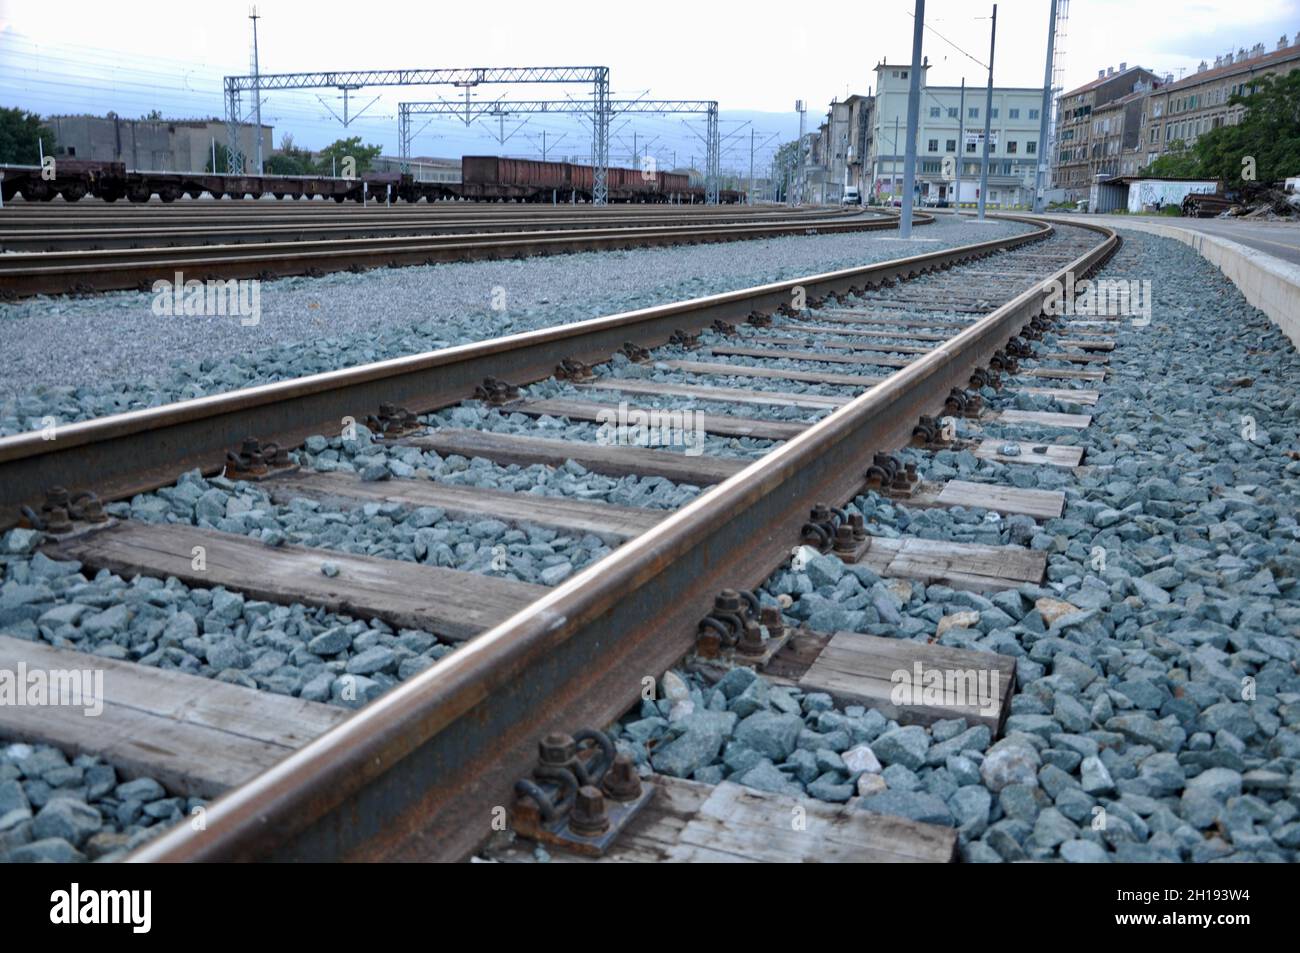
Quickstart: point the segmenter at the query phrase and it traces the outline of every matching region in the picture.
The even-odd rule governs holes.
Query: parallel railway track
[[[928,420],[978,406],[964,394],[973,383],[999,383],[1095,401],[1087,388],[1104,373],[1090,366],[1105,343],[1086,332],[1035,368],[1017,367],[1016,352],[1042,328],[1048,280],[1095,270],[1119,245],[1109,229],[1034,222],[1033,231],[1010,238],[758,287],[67,426],[52,443],[33,435],[0,439],[0,505],[10,521],[56,483],[118,499],[168,484],[190,467],[214,473],[247,433],[289,447],[386,402],[424,413],[457,405],[488,377],[521,386],[548,379],[558,365],[603,364],[616,350],[655,363],[634,380],[601,373],[540,398],[492,385],[481,394],[498,398],[500,413],[597,419],[616,397],[644,407],[688,397],[720,409],[704,418],[706,431],[775,441],[759,459],[605,447],[589,438],[562,445],[521,434],[439,429],[399,439],[447,453],[486,457],[501,465],[576,460],[594,472],[654,474],[713,488],[670,515],[604,512],[604,524],[622,544],[598,563],[541,596],[498,611],[464,646],[210,806],[206,831],[179,826],[137,852],[137,860],[376,859],[460,860],[479,850],[492,828],[492,807],[511,803],[515,782],[530,773],[543,735],[609,724],[638,699],[645,675],[658,676],[690,652],[720,590],[748,590],[777,569],[803,537],[816,504],[843,505],[869,485],[901,487],[918,504],[945,505],[944,493],[971,493],[970,487],[918,487],[879,454],[935,435]],[[502,499],[468,493],[447,505],[516,522],[602,520],[587,510],[509,515]],[[93,565],[130,522],[58,542]],[[383,482],[380,497],[418,504],[421,480]],[[742,407],[796,407],[797,419],[746,418]],[[119,553],[109,566],[116,571],[162,572]],[[343,495],[365,500],[366,485],[344,480]],[[301,481],[343,486],[327,474],[304,474]],[[822,384],[815,392],[790,392],[792,382]],[[1053,449],[1025,446],[1028,462]],[[708,337],[698,350],[690,342],[702,330]],[[336,598],[304,592],[303,601]],[[909,828],[906,836],[938,836]]]
[[[787,235],[886,230],[896,227],[896,219],[866,212],[847,215],[836,213],[810,217],[802,213],[772,221],[717,221],[712,217],[686,224],[608,225],[598,216],[599,228],[572,221],[563,227],[471,232],[456,231],[428,234],[422,225],[396,236],[303,238],[300,229],[290,239],[273,230],[256,232],[266,240],[228,244],[163,245],[89,250],[16,252],[0,256],[0,296],[21,297],[39,294],[84,293],[133,288],[148,289],[156,279],[171,280],[176,271],[184,271],[186,279],[256,279],[377,267],[396,267],[450,261],[490,259],[662,245],[758,239]],[[919,212],[913,220],[919,224],[931,221],[931,217]],[[384,233],[394,230],[389,224],[375,230]]]
[[[14,212],[0,213],[0,251],[27,252],[162,247],[193,244],[219,244],[335,238],[376,237],[588,228],[598,223],[602,228],[622,228],[839,219],[858,213],[826,209],[784,209],[731,207],[705,213],[706,206],[645,206],[645,210],[616,207],[595,212],[575,207],[491,211],[479,205],[468,210],[448,210],[398,206],[391,208],[344,210],[325,208],[285,213],[274,208],[228,211],[219,208],[116,214],[101,213],[86,215]]]

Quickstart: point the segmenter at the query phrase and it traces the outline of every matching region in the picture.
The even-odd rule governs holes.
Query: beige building
[[[915,200],[921,203],[973,204],[978,201],[987,93],[984,85],[961,87],[930,85],[927,81],[929,64],[924,62],[921,75],[921,97],[916,145]],[[997,209],[1032,205],[1038,156],[1042,88],[994,87],[990,116],[990,151],[987,204]],[[900,201],[903,192],[910,66],[881,63],[876,66],[877,84],[870,132],[867,194],[876,202]],[[961,175],[961,195],[957,194],[957,175]]]

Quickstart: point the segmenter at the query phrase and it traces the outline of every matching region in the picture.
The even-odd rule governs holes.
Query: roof
[[[1133,66],[1121,71],[1096,78],[1088,83],[1074,89],[1062,93],[1060,98],[1065,98],[1083,93],[1128,74],[1140,71],[1157,75],[1152,71],[1140,66]]]
[[[1167,182],[1190,182],[1219,184],[1220,180],[1213,177],[1192,177],[1158,176],[1138,174],[1115,176],[1105,180],[1101,184],[1119,184],[1130,185],[1135,182],[1144,181]]]
[[[1229,65],[1197,72],[1175,82],[1162,87],[1161,92],[1177,91],[1195,86],[1205,82],[1215,80],[1240,73],[1249,72],[1290,59],[1300,59],[1300,45],[1294,45]]]

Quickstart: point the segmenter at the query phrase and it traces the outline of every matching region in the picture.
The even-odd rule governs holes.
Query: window
[[[979,107],[968,107],[968,118],[975,119],[979,117]]]
[[[938,151],[938,139],[929,139],[928,142],[928,152],[934,153]]]
[[[947,111],[948,118],[954,119],[958,118],[958,107],[949,107]]]
[[[1030,140],[1025,142],[1025,150],[1026,154],[1036,154],[1036,141]]]
[[[931,118],[939,118],[941,114],[941,109],[937,106],[932,106],[929,110],[929,114]]]
[[[1008,141],[1006,144],[1006,152],[1009,154],[1015,154],[1017,151],[1017,145],[1018,145],[1016,141]]]
[[[1036,108],[1029,110],[1028,117],[1031,120],[1040,118],[1040,110]]]
[[[1020,119],[1020,108],[1009,108],[1009,119]]]
[[[966,153],[976,153],[976,142],[972,140],[966,143]]]
[[[946,146],[945,151],[949,153],[955,153],[956,149],[956,139],[947,139],[946,142]]]
[[[1009,176],[1013,174],[1013,167],[1012,162],[1008,161],[1003,163],[1002,168],[1002,173]]]
[[[899,72],[899,79],[908,79],[908,70],[903,70]]]
[[[999,116],[999,107],[992,107],[990,115],[992,119],[997,119]]]

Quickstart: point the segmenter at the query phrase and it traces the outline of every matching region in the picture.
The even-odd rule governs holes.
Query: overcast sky
[[[806,99],[814,126],[831,98],[869,89],[877,61],[907,62],[911,54],[913,1],[903,0],[808,5],[756,2],[550,4],[539,0],[415,3],[320,0],[261,0],[259,30],[261,71],[522,65],[608,65],[615,96],[718,100],[728,119],[741,111],[785,114],[754,118],[754,128],[782,140],[798,125],[791,112],[795,98]],[[221,75],[249,72],[250,29],[247,4],[225,0],[130,0],[122,5],[86,0],[0,0],[0,102],[44,113],[115,111],[137,117],[156,107],[169,119],[222,114]],[[1122,61],[1177,74],[1230,49],[1262,43],[1273,50],[1280,34],[1300,31],[1300,1],[1073,0],[1065,43],[1065,87],[1077,86]],[[991,5],[967,0],[932,0],[927,4],[924,52],[931,60],[930,83],[985,82]],[[995,81],[999,85],[1042,86],[1049,0],[1006,0],[999,4]],[[317,93],[270,94],[263,120],[316,148],[344,133],[327,108],[342,112],[340,93],[325,89]],[[381,97],[349,130],[396,152],[396,102],[456,95],[455,89],[424,88],[354,92],[353,110]],[[501,149],[486,131],[474,131],[484,150],[523,154],[540,149],[540,132],[566,137],[559,148],[586,149],[581,128],[561,118],[522,125]],[[680,119],[645,119],[619,130],[628,152],[633,130],[660,149],[692,149],[693,136]],[[467,133],[444,120],[423,132],[416,153],[457,155]],[[547,90],[485,86],[482,95],[545,98]],[[749,128],[743,130],[745,162],[748,158]]]

